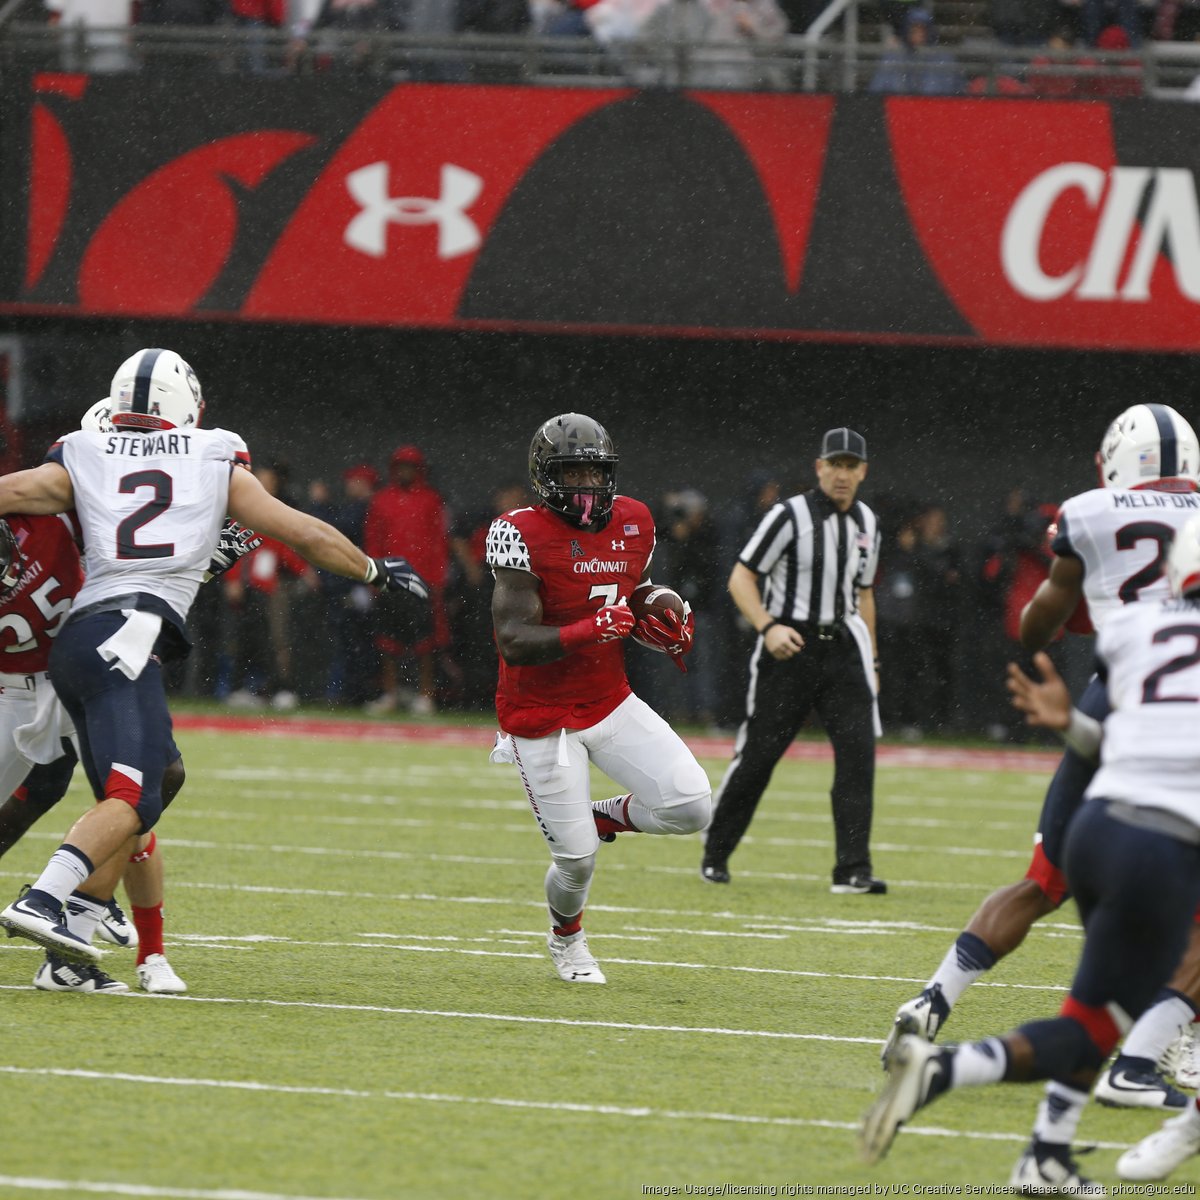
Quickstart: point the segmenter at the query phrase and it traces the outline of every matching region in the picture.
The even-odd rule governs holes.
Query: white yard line
[[[109,1196],[161,1198],[165,1200],[346,1200],[346,1198],[301,1196],[290,1193],[270,1193],[237,1189],[221,1189],[213,1190],[154,1186],[141,1184],[84,1180],[67,1180],[39,1177],[0,1175],[0,1189],[16,1189],[18,1193],[37,1192],[64,1192],[70,1194],[87,1194]]]
[[[646,1106],[588,1103],[402,1091],[375,1091],[293,1086],[256,1081],[169,1077],[60,1068],[27,1068],[0,1065],[0,1073],[7,1074],[202,1089],[226,1089],[281,1094],[361,1099],[373,1102],[384,1100],[444,1105],[470,1105],[584,1115],[693,1122],[697,1121],[799,1128],[818,1128],[853,1131],[858,1128],[856,1123],[813,1119],[708,1111],[662,1109]],[[1025,1143],[1029,1132],[1013,1133],[976,1131],[905,1125],[905,1135]],[[131,1192],[119,1194],[200,1197],[204,1200],[260,1199],[262,1193],[178,1191],[169,1189],[160,1191]],[[1128,1142],[1093,1142],[1101,1149],[1126,1149]],[[310,1200],[291,1196],[286,1200]]]

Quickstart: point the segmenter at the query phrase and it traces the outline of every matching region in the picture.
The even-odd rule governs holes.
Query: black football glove
[[[206,570],[205,582],[229,570],[239,559],[261,546],[263,538],[252,530],[243,527],[231,519],[227,519],[222,529],[218,545]]]
[[[423,600],[428,600],[430,593],[429,586],[416,572],[406,558],[396,556],[371,559],[365,582],[369,583],[388,591],[408,591]]]

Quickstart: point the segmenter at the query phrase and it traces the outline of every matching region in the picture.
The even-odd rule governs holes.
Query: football
[[[640,622],[646,616],[655,615],[659,616],[668,611],[674,612],[682,618],[685,612],[684,603],[680,596],[668,587],[653,583],[646,583],[638,586],[631,595],[629,605],[636,621]],[[663,647],[641,637],[636,627],[632,637],[647,648],[660,652],[666,653]]]

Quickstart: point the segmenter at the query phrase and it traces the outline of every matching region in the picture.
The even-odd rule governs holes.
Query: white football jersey
[[[1100,768],[1089,786],[1087,796],[1171,810],[1200,826],[1200,629],[1200,601],[1169,599],[1158,602],[1130,604],[1110,617],[1098,634],[1097,655],[1107,668],[1107,685],[1112,711],[1104,723]]]
[[[1095,489],[1067,499],[1059,511],[1057,532],[1051,547],[1057,555],[1078,557],[1084,568],[1083,590],[1094,627],[1099,631],[1110,616],[1132,601],[1164,598],[1168,593],[1164,572],[1167,553],[1178,529],[1190,518],[1200,513],[1200,493],[1169,492],[1146,489]]]
[[[146,592],[162,598],[184,621],[217,545],[227,511],[230,473],[237,461],[248,462],[247,446],[237,434],[221,429],[102,433],[82,430],[67,434],[49,456],[60,461],[71,477],[84,544],[85,582],[74,603],[78,607],[127,593]]]

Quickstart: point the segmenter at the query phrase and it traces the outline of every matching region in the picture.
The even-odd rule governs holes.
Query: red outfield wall
[[[1200,227],[1195,180],[1200,150],[1200,111],[1189,105],[687,93],[212,78],[201,94],[146,73],[127,77],[36,75],[0,90],[0,311],[437,328],[522,328],[835,340],[1188,351],[1200,336]]]

